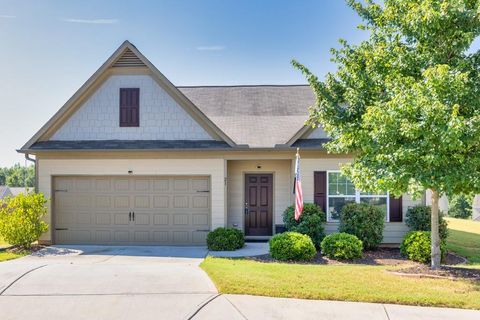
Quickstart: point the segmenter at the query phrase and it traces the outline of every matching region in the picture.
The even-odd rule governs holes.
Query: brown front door
[[[273,212],[273,208],[272,204],[273,200],[273,174],[245,174],[245,234],[248,236],[267,236],[272,235]]]

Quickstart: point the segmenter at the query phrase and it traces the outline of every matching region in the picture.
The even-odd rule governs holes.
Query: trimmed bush
[[[312,260],[316,254],[316,250],[314,245],[310,237],[296,232],[286,232],[284,233],[278,234],[272,237],[269,242],[270,254],[272,257],[278,260],[289,261],[287,260],[298,261],[305,261]]]
[[[290,206],[284,211],[283,216],[283,220],[287,231],[296,232],[307,235],[311,238],[316,248],[319,249],[321,242],[325,236],[323,224],[326,220],[325,214],[320,207],[314,204],[310,203],[305,203],[303,211],[298,222],[294,217],[294,206]]]
[[[431,207],[429,206],[418,205],[408,209],[406,215],[406,219],[405,221],[410,230],[415,231],[431,231]],[[444,243],[448,236],[448,226],[447,221],[443,219],[443,214],[439,213],[439,232],[440,238]]]
[[[321,247],[322,253],[332,259],[347,260],[351,260],[363,257],[362,256],[363,245],[361,240],[360,240],[354,235],[346,233],[334,233],[325,237],[321,243]]]
[[[216,251],[233,251],[242,248],[244,245],[244,236],[243,232],[235,228],[222,228],[220,227],[208,233],[207,238],[207,245],[209,250]]]
[[[382,210],[375,206],[363,203],[358,204],[356,203],[347,203],[342,209],[340,215],[340,219],[339,232],[345,232],[354,235],[362,241],[364,250],[371,250],[377,248],[383,239],[383,234],[385,219],[385,214]]]
[[[452,198],[449,205],[448,214],[451,217],[465,219],[469,219],[472,215],[472,209],[471,204],[473,199],[470,197],[468,197],[463,194],[459,194],[452,197]]]
[[[406,257],[411,260],[423,263],[430,263],[431,259],[431,232],[427,231],[411,231],[407,233],[402,242],[400,249],[401,253]],[[442,259],[445,257],[446,251],[446,244],[442,241],[440,246]]]
[[[41,194],[20,194],[15,197],[9,197],[0,202],[0,234],[6,242],[12,245],[22,247],[29,250],[33,242],[37,241],[42,234],[48,230],[48,224],[41,220],[47,211],[46,207],[47,199]]]

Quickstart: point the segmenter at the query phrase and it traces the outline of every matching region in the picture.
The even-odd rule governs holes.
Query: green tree
[[[457,218],[466,219],[471,218],[472,214],[472,207],[471,205],[473,200],[471,196],[467,196],[463,194],[458,194],[460,195],[454,195],[451,199],[449,204],[448,215],[452,217]]]
[[[6,168],[0,168],[0,185],[7,185],[11,187],[34,187],[35,183],[35,169],[33,165],[26,167],[22,166],[17,162],[15,165],[9,168],[5,167]]]
[[[438,199],[441,194],[448,194],[480,192],[480,101],[478,94],[480,87],[479,75],[480,52],[469,52],[472,43],[480,33],[480,0],[407,0],[361,1],[348,0],[348,4],[365,22],[359,27],[369,33],[368,39],[354,46],[341,39],[339,49],[332,49],[333,60],[337,65],[337,71],[329,74],[321,81],[300,63],[293,61],[293,65],[305,74],[317,97],[317,105],[311,108],[309,123],[314,126],[321,124],[333,140],[326,146],[330,152],[355,154],[353,162],[342,167],[343,173],[350,177],[357,187],[366,191],[388,190],[395,195],[410,192],[418,195],[426,189],[432,189],[431,240],[432,269],[440,267],[440,242],[438,228]]]

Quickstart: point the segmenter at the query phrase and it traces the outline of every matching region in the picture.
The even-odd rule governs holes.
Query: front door
[[[245,174],[245,232],[246,236],[267,236],[272,235],[273,213],[273,208],[272,204],[273,200],[273,174]]]

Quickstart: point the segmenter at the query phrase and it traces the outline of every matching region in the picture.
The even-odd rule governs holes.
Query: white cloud
[[[93,24],[114,24],[118,22],[118,19],[79,19],[69,18],[65,18],[61,20],[63,21],[73,23]]]
[[[16,16],[12,15],[0,15],[0,18],[11,19],[16,18]]]
[[[196,47],[196,50],[201,51],[220,51],[225,50],[225,46],[219,45],[213,45],[211,46],[200,46]]]

